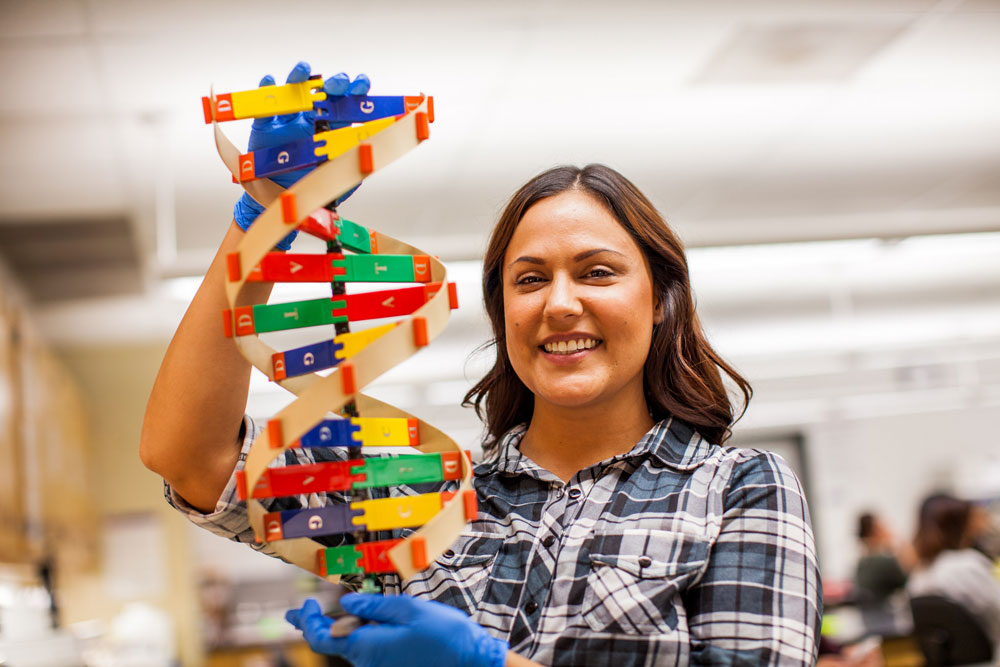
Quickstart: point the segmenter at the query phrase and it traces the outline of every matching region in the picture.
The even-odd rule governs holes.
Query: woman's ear
[[[665,318],[663,297],[657,294],[654,305],[653,320],[654,326],[662,323]]]

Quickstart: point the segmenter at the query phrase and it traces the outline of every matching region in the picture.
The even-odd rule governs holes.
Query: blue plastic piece
[[[332,368],[343,360],[336,358],[335,353],[343,348],[342,343],[336,343],[332,340],[328,340],[285,351],[284,356],[286,377],[292,377],[324,369]]]
[[[318,164],[328,159],[325,155],[319,156],[315,155],[316,143],[313,137],[253,151],[255,177],[262,178]]]
[[[324,507],[281,511],[283,539],[349,533],[359,530],[364,530],[365,526],[352,523],[353,517],[364,515],[364,510],[353,510],[347,505],[333,505]]]
[[[407,112],[404,96],[382,96],[348,95],[337,97],[329,97],[325,100],[314,103],[314,109],[318,120],[326,120],[336,123],[360,123],[382,118],[401,115]]]
[[[353,438],[352,433],[360,433],[360,426],[354,424],[348,419],[328,419],[323,421],[300,438],[300,447],[361,446],[361,442]]]

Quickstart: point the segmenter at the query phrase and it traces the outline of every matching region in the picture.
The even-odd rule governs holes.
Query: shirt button
[[[524,609],[527,614],[532,614],[538,609],[538,605],[535,601],[531,600],[525,604]]]
[[[573,488],[569,490],[568,494],[571,499],[578,499],[582,495],[582,491],[578,488]]]
[[[443,553],[444,558],[450,559],[454,557],[455,556],[455,552],[453,550],[449,549]]]
[[[551,547],[555,540],[554,536],[550,534],[545,537],[542,542],[544,547]]]
[[[638,559],[638,563],[641,568],[645,568],[652,565],[652,559],[647,556],[642,556]]]

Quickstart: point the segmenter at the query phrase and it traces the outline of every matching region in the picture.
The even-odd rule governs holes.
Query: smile
[[[596,339],[588,338],[586,339],[552,342],[544,344],[542,347],[547,353],[554,354],[571,354],[583,350],[592,349],[602,342]]]

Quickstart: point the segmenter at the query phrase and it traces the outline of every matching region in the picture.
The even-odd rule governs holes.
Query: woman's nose
[[[550,284],[545,304],[545,317],[560,319],[578,316],[582,313],[582,305],[574,283],[570,278],[556,275],[552,280]]]

